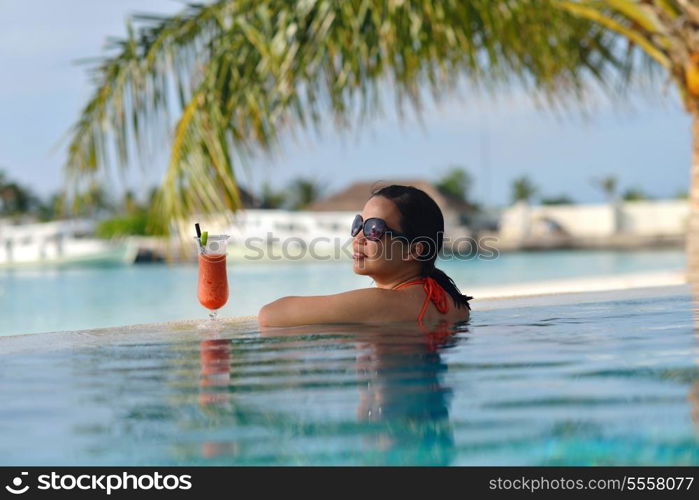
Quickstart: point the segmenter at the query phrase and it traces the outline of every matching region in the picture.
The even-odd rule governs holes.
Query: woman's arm
[[[332,295],[320,296],[291,296],[281,298],[262,307],[258,315],[258,320],[261,326],[291,326],[326,323],[378,322],[402,320],[400,294],[392,290],[373,288],[365,288]]]

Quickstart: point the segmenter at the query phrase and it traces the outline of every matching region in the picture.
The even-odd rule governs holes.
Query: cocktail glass
[[[201,326],[217,326],[220,322],[217,317],[217,311],[226,304],[229,295],[226,265],[226,254],[229,235],[209,235],[207,241],[203,247],[197,237],[198,255],[198,298],[201,304],[210,311],[208,320]]]

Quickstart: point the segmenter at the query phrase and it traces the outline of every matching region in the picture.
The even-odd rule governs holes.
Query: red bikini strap
[[[392,289],[397,290],[404,287],[417,284],[424,284],[425,280],[424,278],[420,278],[412,281],[401,283]]]
[[[448,310],[448,304],[447,295],[443,288],[431,277],[428,277],[400,284],[393,289],[399,289],[406,286],[418,284],[422,284],[426,295],[426,297],[418,316],[418,323],[422,324],[423,318],[428,305],[431,300],[440,313],[446,313]]]

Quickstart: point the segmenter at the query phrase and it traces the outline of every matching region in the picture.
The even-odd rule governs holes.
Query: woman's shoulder
[[[406,295],[396,290],[387,289],[375,287],[370,287],[352,290],[332,296],[345,301],[356,302],[360,302],[366,305],[384,305],[391,304],[400,305],[405,299]]]
[[[309,296],[293,296],[283,297],[262,307],[258,315],[258,320],[262,326],[285,326],[326,323],[365,321],[371,321],[381,317],[382,312],[390,311],[392,307],[390,291],[371,288],[364,288],[331,295]]]
[[[413,319],[410,313],[414,308],[412,302],[416,302],[414,306],[419,308],[419,303],[421,299],[418,294],[406,293],[402,291],[373,287],[353,290],[339,294],[335,297],[339,298],[344,304],[352,308],[355,312],[359,312],[363,314],[365,320],[374,321],[403,321],[407,319]]]

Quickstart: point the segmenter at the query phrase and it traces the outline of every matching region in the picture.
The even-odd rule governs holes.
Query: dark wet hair
[[[426,248],[420,256],[420,261],[422,265],[421,271],[422,277],[431,277],[451,296],[457,308],[465,307],[470,310],[469,300],[473,298],[462,294],[452,279],[434,265],[443,244],[444,226],[444,219],[441,210],[435,201],[425,192],[412,186],[390,185],[373,191],[372,196],[381,196],[390,200],[395,203],[401,215],[401,223],[402,232],[406,234],[410,243],[422,242]]]

